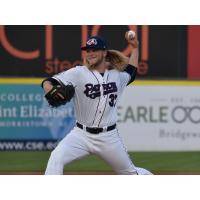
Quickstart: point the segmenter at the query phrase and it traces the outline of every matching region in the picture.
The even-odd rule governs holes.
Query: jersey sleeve
[[[137,73],[137,68],[129,64],[130,65],[127,65],[126,69],[122,72],[120,72],[120,80],[122,88],[128,85],[134,81]]]
[[[137,68],[135,66],[128,64],[124,71],[130,75],[130,79],[128,83],[126,84],[128,85],[134,81],[137,73]]]
[[[120,84],[121,88],[124,88],[128,83],[130,79],[130,75],[126,72],[120,72],[120,76],[119,74],[120,80]]]
[[[77,75],[77,71],[76,67],[74,68],[72,68],[66,71],[60,73],[53,76],[52,78],[56,80],[60,83],[65,85],[72,84],[73,86],[77,86],[78,82],[77,84],[78,79]]]

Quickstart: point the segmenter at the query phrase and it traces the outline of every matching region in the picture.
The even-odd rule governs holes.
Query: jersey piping
[[[101,121],[105,111],[107,103],[108,97],[108,96],[107,94],[106,101],[102,115],[99,121],[98,126],[99,127]],[[108,81],[109,73],[106,80],[106,84]]]
[[[99,98],[98,105],[96,109],[95,115],[93,120],[92,125],[93,127],[93,123],[94,124],[97,113],[99,106],[101,95]],[[98,79],[92,71],[90,71],[94,76],[96,79],[98,83],[99,84],[100,84]]]

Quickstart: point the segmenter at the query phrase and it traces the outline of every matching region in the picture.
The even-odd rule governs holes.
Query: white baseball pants
[[[138,173],[134,165],[130,159],[122,140],[118,133],[117,129],[107,132],[96,134],[92,134],[85,131],[75,126],[74,128],[58,145],[52,152],[48,162],[47,167],[45,173],[47,175],[59,175],[63,174],[63,170],[65,165],[71,162],[82,158],[90,154],[94,154],[98,156],[111,165],[112,169],[118,174],[124,175],[133,174],[133,175]]]

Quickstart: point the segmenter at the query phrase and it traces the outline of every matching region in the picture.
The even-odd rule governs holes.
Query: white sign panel
[[[177,151],[200,150],[200,86],[169,86],[165,85],[161,86],[155,85],[151,86],[130,86],[126,89],[118,106],[118,127],[124,141],[129,151]]]

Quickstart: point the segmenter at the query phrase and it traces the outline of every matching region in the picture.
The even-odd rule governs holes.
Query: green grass
[[[170,171],[174,171],[181,172],[179,171],[192,172],[200,172],[200,152],[130,152],[130,156],[136,166],[146,168],[154,172]],[[9,151],[11,152],[0,152],[0,172],[22,172],[24,171],[29,172],[42,172],[45,170],[48,159],[50,155],[50,152],[15,152]],[[99,171],[103,172],[112,170],[110,166],[99,158],[95,156],[89,156],[81,160],[75,161],[66,166],[65,169],[67,171],[74,172],[78,171],[82,172],[87,171]]]

